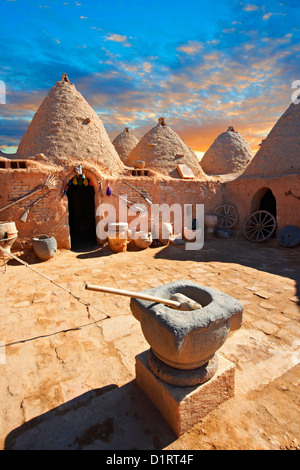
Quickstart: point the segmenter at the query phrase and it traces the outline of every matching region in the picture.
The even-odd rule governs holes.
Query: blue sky
[[[6,86],[6,103],[0,105],[0,149],[13,152],[17,146],[40,103],[57,80],[65,73],[99,115],[112,139],[129,126],[138,138],[157,124],[157,117],[164,116],[168,125],[179,134],[192,149],[200,153],[206,151],[216,137],[232,125],[245,137],[254,151],[291,102],[292,82],[300,79],[300,0],[233,1],[225,0],[118,0],[80,0],[52,1],[0,0],[1,29],[0,80]]]

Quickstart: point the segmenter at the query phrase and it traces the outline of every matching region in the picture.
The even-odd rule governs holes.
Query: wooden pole
[[[160,298],[146,294],[133,292],[126,290],[124,290],[102,286],[88,284],[84,287],[88,290],[103,292],[121,295],[129,297],[138,299],[151,301],[157,303],[161,303],[177,308],[181,307],[181,302],[167,299]]]

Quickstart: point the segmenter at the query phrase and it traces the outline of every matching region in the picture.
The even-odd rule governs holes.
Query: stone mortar
[[[240,328],[242,320],[243,305],[237,300],[215,289],[203,286],[188,280],[182,280],[142,291],[151,295],[169,299],[174,293],[181,293],[203,305],[201,309],[186,311],[176,310],[162,304],[132,298],[130,304],[131,310],[136,319],[140,322],[143,333],[152,350],[156,357],[169,366],[181,370],[192,370],[201,367],[214,357],[215,352],[225,343],[230,331]]]

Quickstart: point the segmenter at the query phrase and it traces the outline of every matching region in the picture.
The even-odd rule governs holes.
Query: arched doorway
[[[273,215],[276,222],[277,218],[277,214],[276,199],[271,189],[266,187],[263,187],[257,191],[253,197],[251,203],[251,212],[260,211],[266,211]],[[276,231],[274,231],[271,237],[276,237]]]
[[[271,189],[267,189],[263,196],[261,197],[260,201],[259,210],[264,210],[270,212],[275,218],[276,219],[277,212],[276,207],[276,200]]]
[[[79,176],[74,176],[68,183],[66,191],[66,194],[68,198],[70,235],[71,241],[71,249],[82,249],[96,244],[96,232],[95,209],[95,190],[90,180],[83,175]]]
[[[256,192],[252,199],[251,204],[251,212],[257,211],[260,210],[264,210],[270,212],[275,218],[275,220],[277,215],[276,204],[276,199],[273,194],[273,193],[270,188],[264,187],[263,187]]]

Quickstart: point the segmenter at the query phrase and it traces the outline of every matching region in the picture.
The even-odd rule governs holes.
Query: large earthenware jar
[[[217,220],[217,216],[211,215],[205,215],[204,218],[204,224],[206,228],[208,233],[214,233],[214,230],[217,224],[218,218]]]
[[[57,251],[57,243],[56,238],[45,235],[43,235],[37,238],[33,238],[32,242],[34,251],[38,257],[42,260],[47,260],[54,257]]]
[[[128,223],[122,222],[117,223],[108,223],[108,229],[107,234],[109,246],[112,251],[116,253],[123,252],[127,252],[127,246],[130,240],[130,236],[131,232],[128,228]]]
[[[160,222],[154,225],[153,235],[153,239],[157,239],[164,245],[168,245],[172,234],[173,232],[173,227],[171,223],[165,222]]]
[[[12,246],[16,240],[18,236],[18,231],[17,231],[15,223],[13,222],[0,221],[0,246],[4,248],[9,254],[11,251]],[[9,256],[4,254],[4,259],[7,259],[11,258]]]
[[[140,231],[139,232],[135,232],[133,239],[136,246],[142,249],[144,249],[150,246],[153,240],[150,232]]]

